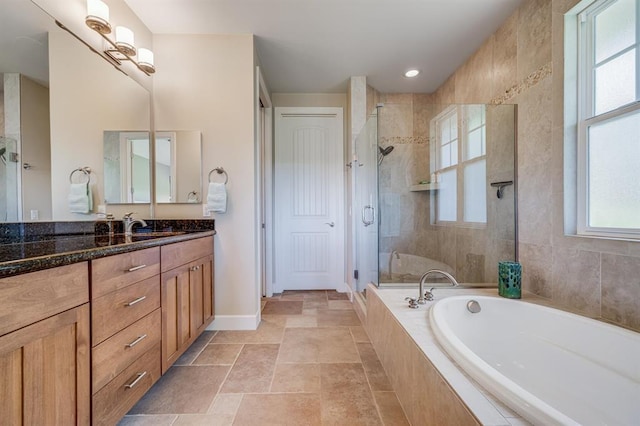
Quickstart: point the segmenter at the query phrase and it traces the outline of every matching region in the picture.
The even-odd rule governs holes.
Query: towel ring
[[[228,181],[228,175],[224,168],[220,167],[216,167],[209,172],[208,178],[208,182],[211,183],[211,175],[213,172],[217,172],[219,174],[224,174],[225,180],[224,179],[224,184],[226,185]]]
[[[83,183],[87,183],[87,185],[90,181],[90,177],[91,169],[87,166],[75,169],[71,172],[69,177],[70,183],[73,183],[72,176],[77,172],[82,172],[87,179],[87,181],[85,182],[80,182]]]

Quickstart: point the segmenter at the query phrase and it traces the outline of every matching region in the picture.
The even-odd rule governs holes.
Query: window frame
[[[600,62],[608,62],[635,48],[636,52],[636,73],[635,80],[636,100],[611,110],[595,115],[595,71],[596,67],[595,58],[595,17],[619,0],[597,0],[590,3],[576,14],[577,24],[577,85],[577,134],[576,159],[577,165],[576,198],[576,235],[581,236],[622,239],[640,239],[640,228],[629,228],[597,227],[589,225],[589,187],[590,179],[588,167],[589,163],[588,153],[589,147],[589,128],[594,125],[605,123],[618,119],[635,112],[640,112],[640,0],[636,0],[636,38],[634,44],[623,49]]]
[[[435,140],[434,149],[434,165],[433,169],[437,176],[443,172],[455,170],[456,176],[456,221],[439,220],[439,202],[433,202],[434,208],[433,224],[447,226],[455,225],[470,228],[483,229],[487,227],[487,220],[480,222],[465,221],[464,174],[466,165],[484,161],[485,165],[485,184],[487,184],[486,177],[487,151],[487,111],[485,105],[477,104],[466,104],[462,105],[452,105],[442,111],[433,118],[431,128],[434,129],[431,140]],[[442,146],[440,136],[442,122],[450,119],[453,114],[456,114],[457,136],[457,158],[454,164],[442,168],[441,153]],[[481,127],[483,133],[482,142],[485,151],[480,155],[467,159],[467,149],[468,135]],[[484,108],[482,124],[468,131],[466,124],[469,119],[468,107],[479,105]],[[485,216],[488,220],[488,207],[485,203]],[[486,200],[488,195],[484,194]],[[434,196],[433,200],[438,200]]]

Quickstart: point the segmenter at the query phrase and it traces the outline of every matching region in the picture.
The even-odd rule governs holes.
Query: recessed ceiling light
[[[419,70],[415,69],[411,69],[405,72],[405,77],[410,77],[408,78],[415,77],[421,72]]]

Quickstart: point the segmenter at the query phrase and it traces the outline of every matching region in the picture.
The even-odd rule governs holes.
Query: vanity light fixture
[[[153,52],[147,49],[143,48],[138,48],[138,63],[139,67],[145,71],[150,74],[155,72],[154,61],[154,57]]]
[[[155,72],[153,60],[153,53],[148,49],[142,48],[138,49],[138,60],[135,59],[136,51],[133,31],[126,27],[118,25],[115,29],[115,42],[106,35],[111,34],[111,26],[109,22],[109,8],[102,0],[87,0],[87,15],[84,22],[92,29],[101,35],[105,42],[105,46],[104,51],[106,55],[119,65],[126,60],[130,61],[140,70],[148,76]]]
[[[116,39],[115,44],[117,49],[124,54],[130,56],[136,56],[136,51],[134,41],[134,35],[133,31],[126,27],[122,26],[117,26],[115,29],[115,33]]]
[[[92,29],[102,34],[107,34],[111,33],[111,26],[109,23],[109,8],[102,0],[87,0],[87,15],[85,19],[86,24]]]
[[[412,78],[417,76],[420,72],[419,70],[415,69],[411,69],[407,71],[406,70],[405,75],[404,73],[405,77]]]

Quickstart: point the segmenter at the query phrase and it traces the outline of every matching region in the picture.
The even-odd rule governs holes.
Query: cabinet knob
[[[200,266],[192,266],[190,269],[190,271],[196,271],[200,269]]]

